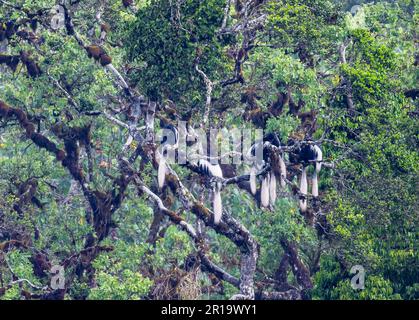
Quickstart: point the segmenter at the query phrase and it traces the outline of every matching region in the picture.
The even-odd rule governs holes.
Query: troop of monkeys
[[[277,183],[278,179],[282,188],[286,188],[287,173],[282,146],[277,134],[269,134],[251,146],[246,156],[252,163],[249,176],[250,190],[254,196],[257,192],[258,177],[260,177],[260,201],[261,207],[267,208],[275,203],[277,196]],[[296,145],[289,154],[290,163],[303,165],[300,180],[300,194],[299,205],[302,212],[307,211],[307,195],[308,191],[307,170],[310,165],[314,167],[312,178],[312,197],[318,197],[318,176],[322,165],[323,155],[319,146],[311,143],[304,143]],[[222,203],[221,194],[223,173],[219,164],[200,157],[192,162],[201,174],[210,178],[212,182],[212,194],[214,218],[214,223],[218,224],[222,217]],[[177,150],[179,146],[179,134],[189,138],[197,137],[191,127],[176,128],[172,125],[168,125],[164,128],[173,132],[174,141],[168,141],[167,137],[163,138],[158,170],[158,187],[163,188],[167,171],[166,159],[169,152]],[[34,79],[43,73],[38,65],[28,52],[21,51],[19,55],[0,55],[0,64],[6,64],[14,73],[20,61],[26,66],[29,75]],[[104,67],[112,63],[112,59],[101,46],[93,44],[85,47],[88,57],[92,58]],[[18,31],[18,27],[12,23],[0,25],[0,40],[9,39]],[[198,146],[198,154],[203,156],[202,143],[196,138],[195,142]],[[129,7],[133,4],[133,0],[122,0],[124,7]],[[241,1],[236,1],[236,11],[241,12]],[[263,157],[257,157],[258,151],[262,151]],[[254,1],[256,5],[262,1]]]
[[[279,180],[282,188],[286,188],[287,178],[287,172],[285,162],[283,149],[278,135],[270,133],[252,145],[247,154],[246,159],[251,161],[251,166],[249,178],[250,190],[253,195],[257,194],[258,177],[260,177],[260,203],[261,207],[267,208],[275,203],[277,196],[277,180]],[[312,184],[312,197],[319,197],[318,177],[322,164],[323,158],[323,154],[319,146],[310,142],[305,142],[298,145],[295,145],[289,153],[289,161],[293,164],[302,164],[302,169],[300,180],[299,206],[302,213],[307,211],[307,198],[308,190],[307,171],[309,166],[313,165]],[[198,159],[188,159],[189,163],[195,166],[202,175],[211,179],[212,185],[212,195],[214,219],[214,224],[219,224],[222,217],[222,206],[221,191],[223,184],[223,173],[221,167],[217,161],[205,159],[202,147],[202,143],[196,138],[195,143],[199,145],[197,149],[198,153]],[[159,154],[158,179],[159,188],[163,188],[167,171],[167,158],[170,151],[178,150],[179,144],[179,135],[181,134],[187,137],[187,141],[191,141],[190,137],[195,135],[193,128],[177,128],[172,125],[166,125],[164,129],[171,131],[172,141],[163,136],[162,142],[162,147]],[[258,151],[262,151],[263,157],[257,157]]]

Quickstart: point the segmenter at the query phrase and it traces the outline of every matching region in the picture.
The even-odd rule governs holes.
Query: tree
[[[278,0],[171,0],[134,1],[132,5],[119,0],[74,1],[60,6],[55,18],[50,13],[55,1],[0,3],[0,259],[0,299],[197,299],[201,297],[231,299],[417,299],[416,241],[417,201],[417,61],[414,1],[368,3],[349,13],[354,2]],[[159,147],[158,129],[176,126],[185,120],[185,130],[178,126],[178,133],[196,147],[196,132],[220,129],[212,138],[223,147],[222,152],[234,156],[226,136],[238,129],[260,129],[281,141],[265,143],[265,162],[256,171],[258,191],[253,193],[251,169],[255,164],[221,164],[223,179],[197,161],[166,163],[163,188],[159,187],[157,176],[166,157]],[[308,194],[301,186],[302,171],[307,170],[311,190],[315,164],[321,163],[319,196]],[[261,197],[264,182],[277,175],[277,200],[264,207]],[[355,291],[350,287],[351,267],[362,264],[366,272],[365,290]],[[318,145],[323,152],[323,159],[306,161],[299,155],[304,147]],[[216,189],[221,190],[223,211],[220,223],[215,222],[212,198]],[[286,177],[279,173],[279,157],[286,163]],[[309,201],[307,211],[297,205],[303,200]],[[60,273],[52,273],[58,267],[65,271],[63,283]],[[245,159],[248,149],[239,151],[239,159]],[[50,285],[53,278],[63,286]]]

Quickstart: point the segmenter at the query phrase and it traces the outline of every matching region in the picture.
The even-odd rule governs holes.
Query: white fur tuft
[[[271,205],[274,205],[277,197],[277,191],[276,193],[277,184],[276,177],[274,173],[272,172],[270,175],[270,184],[269,188],[270,196],[270,201]]]
[[[303,167],[300,184],[300,191],[303,195],[307,195],[307,188],[308,190],[307,183],[307,176],[306,167]],[[300,199],[299,203],[300,205],[300,209],[303,213],[304,212],[307,210],[307,199]]]
[[[214,165],[210,163],[210,165],[209,169],[212,176],[216,177],[223,178],[223,175],[221,167],[218,164]]]
[[[312,194],[314,197],[318,197],[318,192],[319,194],[318,188],[319,190],[318,183],[318,175],[320,171],[322,166],[323,154],[320,148],[316,145],[314,147],[317,155],[316,160],[315,170],[314,170],[312,178]]]
[[[317,155],[316,160],[316,172],[319,173],[321,169],[322,166],[323,154],[320,148],[316,145],[314,145],[314,149],[315,149]]]
[[[261,189],[261,205],[264,207],[268,207],[269,205],[269,174],[263,178]]]
[[[166,161],[164,157],[165,156],[161,156],[158,169],[158,182],[160,189],[163,188],[165,181],[166,171]]]
[[[223,178],[223,174],[220,165],[216,164],[216,165],[211,164],[210,162],[204,159],[200,159],[198,162],[198,166],[202,168],[201,169],[208,171],[208,172],[211,176],[216,177]]]
[[[219,190],[215,190],[214,195],[213,204],[214,218],[214,222],[215,224],[219,224],[221,220],[222,214],[222,203],[221,194]]]
[[[279,157],[280,169],[281,173],[281,177],[280,184],[281,182],[281,187],[284,188],[286,187],[286,180],[285,182],[286,174],[286,166],[284,161],[282,157]]]
[[[257,194],[256,193],[257,186],[256,183],[256,167],[254,166],[252,166],[250,173],[250,188],[253,195]]]

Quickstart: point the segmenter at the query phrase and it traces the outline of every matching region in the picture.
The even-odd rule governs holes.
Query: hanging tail
[[[318,176],[322,166],[323,154],[320,148],[316,145],[314,147],[316,154],[316,159],[315,170],[313,171],[312,182],[312,194],[314,197],[318,197],[319,192],[318,189],[319,189],[318,184]]]
[[[166,160],[163,155],[162,157],[161,155],[158,170],[158,182],[160,189],[163,188],[165,181],[165,177],[167,169],[166,168]]]
[[[322,166],[323,157],[323,153],[320,148],[316,145],[314,145],[314,147],[316,154],[316,169],[317,175],[320,171]]]
[[[312,193],[313,197],[318,197],[318,178],[316,170],[313,172],[312,181]]]
[[[282,157],[279,157],[279,161],[281,174],[281,178],[280,183],[282,188],[285,188],[286,186],[286,180],[285,182],[286,176],[286,166],[284,161]]]
[[[217,186],[214,191],[213,200],[214,221],[215,224],[219,224],[221,220],[223,207],[222,206],[221,191],[219,187]]]
[[[307,194],[307,178],[306,167],[303,166],[300,184],[300,191],[302,195],[306,196]],[[305,212],[307,209],[307,198],[303,198],[299,200],[300,211]]]
[[[218,225],[221,220],[222,214],[222,209],[223,211],[222,204],[221,193],[222,183],[214,181],[215,185],[213,188],[213,201],[214,223]],[[199,159],[198,165],[202,173],[210,177],[221,178],[222,180],[223,176],[222,169],[218,164],[214,165],[208,161],[203,159]]]
[[[255,166],[252,166],[250,173],[250,189],[252,194],[255,195],[257,190],[256,177],[257,170]]]
[[[261,203],[262,207],[268,207],[269,205],[269,195],[270,197],[269,185],[270,179],[269,174],[270,176],[269,172],[263,179],[262,181],[261,192]]]
[[[270,201],[271,205],[274,205],[277,197],[277,191],[276,193],[277,184],[276,177],[274,173],[272,171],[270,174],[270,182],[269,187]]]

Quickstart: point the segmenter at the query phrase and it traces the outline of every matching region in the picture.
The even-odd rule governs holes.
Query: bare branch
[[[206,86],[206,106],[205,110],[203,123],[205,127],[208,122],[211,108],[212,94],[214,84],[208,77],[199,67],[198,63],[196,63],[195,67],[196,71],[200,74],[203,79]]]

